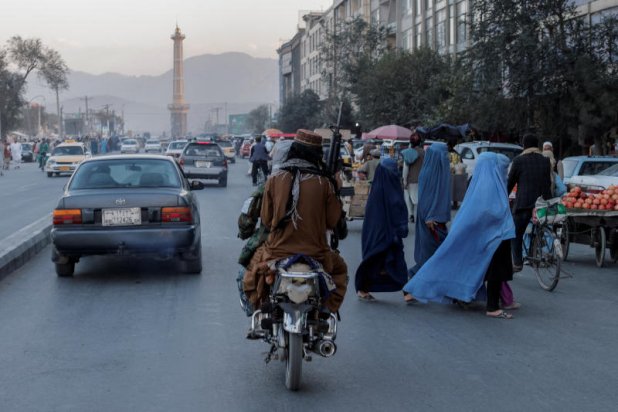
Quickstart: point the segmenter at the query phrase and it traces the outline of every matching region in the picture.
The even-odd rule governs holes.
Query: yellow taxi
[[[67,174],[72,174],[80,163],[86,159],[91,157],[91,155],[84,144],[76,141],[65,141],[54,148],[46,162],[44,170],[49,178],[54,175]]]

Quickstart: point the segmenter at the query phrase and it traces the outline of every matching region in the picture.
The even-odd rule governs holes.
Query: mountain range
[[[278,63],[276,59],[256,58],[244,53],[229,52],[221,54],[206,54],[184,59],[185,99],[191,106],[188,116],[188,127],[191,132],[202,132],[206,121],[216,122],[217,114],[219,123],[225,123],[225,114],[246,113],[261,104],[276,104],[278,97]],[[69,75],[69,90],[61,92],[61,103],[64,113],[74,113],[85,110],[84,96],[89,97],[89,108],[97,110],[108,104],[117,113],[124,111],[126,128],[136,131],[149,131],[158,134],[169,129],[170,117],[167,105],[172,101],[172,69],[158,76],[130,76],[114,73],[107,73],[96,75],[73,70]],[[51,91],[35,79],[28,84],[27,98],[31,99],[35,96],[44,95],[48,112],[55,113],[55,98]]]

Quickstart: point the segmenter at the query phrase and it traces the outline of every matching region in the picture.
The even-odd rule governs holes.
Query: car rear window
[[[227,141],[220,141],[216,143],[221,147],[231,147],[233,146],[231,142]]]
[[[511,161],[522,152],[522,149],[491,146],[482,146],[477,148],[477,153],[489,152],[506,155]]]
[[[223,157],[223,154],[219,146],[215,144],[190,144],[185,147],[184,152],[184,156],[198,157],[211,158],[213,159]]]
[[[585,161],[582,165],[579,171],[578,175],[595,175],[603,171],[616,164],[618,162],[604,161]]]
[[[57,147],[53,150],[52,155],[52,156],[75,155],[83,155],[84,153],[83,148],[80,146],[65,146],[61,147]]]
[[[618,163],[617,163],[612,166],[599,173],[599,175],[608,176],[618,177]]]
[[[181,181],[176,167],[170,161],[151,159],[116,159],[114,160],[106,160],[84,163],[76,171],[69,188],[71,190],[94,189],[130,187],[180,187]]]
[[[145,143],[148,144],[158,145],[161,143],[157,140],[149,140]]]
[[[187,144],[187,142],[171,142],[168,148],[171,149],[176,150],[184,148]]]

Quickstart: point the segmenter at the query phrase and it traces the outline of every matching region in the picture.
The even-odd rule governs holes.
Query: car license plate
[[[115,208],[113,209],[102,209],[102,226],[120,226],[141,225],[141,208]]]
[[[196,161],[195,163],[196,167],[201,168],[209,168],[212,166],[212,162]]]
[[[69,171],[70,169],[70,167],[68,166],[60,166],[59,169],[59,171]]]

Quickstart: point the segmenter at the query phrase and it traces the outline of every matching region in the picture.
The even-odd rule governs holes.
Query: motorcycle
[[[251,339],[261,339],[272,346],[265,359],[266,364],[275,358],[285,362],[285,386],[294,392],[300,388],[303,361],[310,362],[314,353],[326,358],[332,357],[336,352],[337,316],[322,307],[323,300],[335,287],[332,279],[315,260],[301,255],[279,261],[276,265],[276,276],[271,288],[268,301],[263,304],[260,309],[254,311],[251,317],[251,328],[247,337]]]

